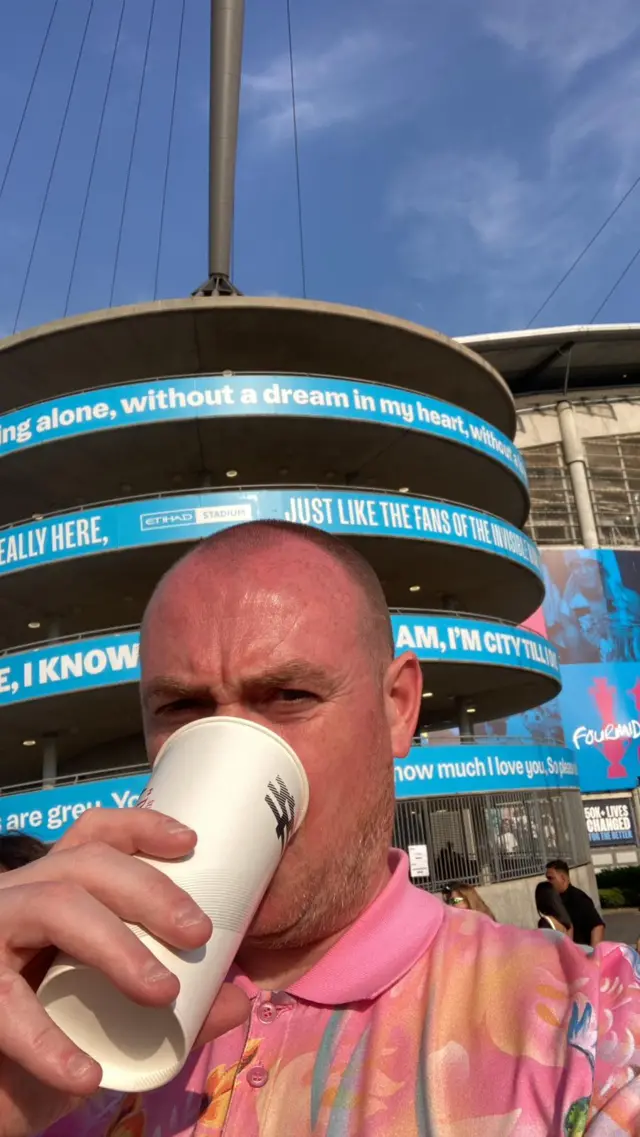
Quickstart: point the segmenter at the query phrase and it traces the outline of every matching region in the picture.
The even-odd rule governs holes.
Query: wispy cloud
[[[557,100],[557,110],[543,141],[532,140],[530,149],[511,145],[467,152],[457,149],[420,156],[399,172],[391,194],[391,213],[403,223],[403,255],[412,276],[431,284],[442,278],[476,289],[484,311],[489,311],[494,325],[525,323],[638,174],[640,167],[640,139],[636,128],[640,113],[640,65],[635,58],[620,60],[598,72],[589,83],[580,83]],[[581,266],[563,296],[571,298],[579,318],[588,319],[633,249],[633,242],[622,242],[619,224],[635,232],[640,214],[640,189]],[[521,12],[534,7],[525,0],[512,5]],[[579,58],[588,58],[585,38]],[[552,316],[554,305],[544,313],[547,320]],[[546,0],[540,0],[537,10],[546,8]],[[575,295],[577,283],[581,288],[579,300]],[[493,11],[506,6],[494,3]]]
[[[639,172],[640,160],[640,138],[637,127],[640,116],[640,64],[635,58],[626,65],[609,70],[602,80],[592,85],[579,97],[569,102],[558,116],[550,137],[549,150],[552,166],[561,170],[576,164],[582,165],[592,159],[590,174],[597,184],[609,184],[611,197],[618,197]]]
[[[451,151],[419,160],[400,173],[392,192],[391,204],[394,215],[408,223],[402,250],[411,275],[430,284],[456,280],[476,283],[499,314],[498,319],[508,320],[537,297],[550,271],[550,253],[556,268],[564,264],[573,247],[572,234],[562,220],[570,192],[564,187],[549,200],[544,181],[528,181],[515,160],[498,151],[472,155]]]
[[[398,99],[397,85],[395,90],[386,64],[406,50],[403,44],[370,29],[346,33],[320,50],[297,52],[294,60],[298,127],[301,132],[311,133],[356,123],[368,118],[373,120],[382,107],[390,108]],[[290,61],[288,55],[281,55],[269,63],[262,71],[246,74],[244,78],[244,89],[248,97],[250,109],[263,136],[274,143],[290,137],[292,118]]]
[[[636,0],[482,0],[482,21],[485,29],[511,49],[542,61],[557,77],[570,78],[587,65],[612,53],[625,44],[640,28],[640,6]]]

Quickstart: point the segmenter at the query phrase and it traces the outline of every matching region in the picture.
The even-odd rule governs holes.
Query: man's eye
[[[275,693],[275,698],[279,699],[285,702],[295,702],[313,699],[317,698],[313,694],[305,690],[297,689],[286,689],[281,689]]]
[[[161,704],[154,709],[154,714],[158,715],[177,714],[192,710],[201,706],[196,700],[192,699],[184,698]]]

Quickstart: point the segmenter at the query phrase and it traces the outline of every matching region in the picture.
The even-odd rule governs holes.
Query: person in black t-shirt
[[[546,866],[546,877],[560,895],[571,921],[575,943],[593,947],[603,941],[605,925],[592,900],[584,891],[571,884],[568,864],[564,860],[557,859],[549,862]]]

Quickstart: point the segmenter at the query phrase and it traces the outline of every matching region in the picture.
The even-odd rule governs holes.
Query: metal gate
[[[590,854],[580,794],[577,790],[536,791],[430,798],[398,802],[395,808],[394,845],[409,852],[412,878],[416,885],[435,892],[454,881],[484,885],[495,882],[542,874],[548,860],[561,857],[571,866],[588,862]]]

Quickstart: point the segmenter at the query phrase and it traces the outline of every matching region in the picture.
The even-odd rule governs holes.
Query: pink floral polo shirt
[[[348,1137],[571,1137],[640,1134],[640,959],[631,948],[606,944],[589,954],[558,934],[504,927],[474,913],[452,909],[409,884],[406,855],[392,851],[392,881],[330,952],[288,991],[261,992],[243,975],[233,977],[253,1001],[250,1021],[193,1054],[185,1070],[168,1086],[146,1095],[99,1094],[80,1111],[49,1129],[48,1137]]]

